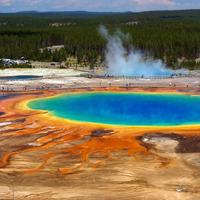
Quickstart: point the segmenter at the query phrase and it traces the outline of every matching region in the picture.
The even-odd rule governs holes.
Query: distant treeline
[[[131,45],[137,49],[146,52],[150,56],[161,59],[167,63],[169,67],[179,67],[180,63],[177,59],[186,58],[181,64],[188,68],[199,68],[198,63],[194,60],[199,57],[200,51],[200,10],[192,11],[172,11],[141,13],[136,14],[132,13],[86,13],[80,12],[68,14],[64,13],[48,13],[44,14],[40,13],[1,14],[0,15],[0,58],[6,58],[17,59],[21,57],[32,60],[47,61],[65,61],[67,57],[73,56],[77,58],[79,62],[88,61],[92,68],[99,58],[103,61],[106,42],[97,31],[100,24],[105,24],[112,33],[117,28],[130,35],[130,39],[129,44],[126,44],[128,49]],[[51,45],[64,45],[66,48],[53,52],[44,49]],[[42,52],[40,48],[44,48]]]

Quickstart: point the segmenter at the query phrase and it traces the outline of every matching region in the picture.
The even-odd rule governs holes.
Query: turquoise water
[[[140,126],[168,126],[192,124],[200,124],[200,96],[195,96],[175,94],[160,94],[138,93],[100,93],[90,93],[68,94],[51,98],[35,100],[29,103],[28,106],[33,109],[42,110],[46,110],[53,114],[53,115],[67,119],[86,122],[91,122],[117,125]]]

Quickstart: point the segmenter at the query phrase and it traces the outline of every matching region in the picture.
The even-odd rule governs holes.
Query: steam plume
[[[142,76],[146,77],[153,76],[169,76],[173,74],[177,73],[177,71],[171,70],[166,68],[165,64],[160,60],[144,60],[143,55],[143,54],[138,51],[131,50],[129,53],[123,46],[122,38],[127,39],[128,35],[123,34],[122,32],[118,31],[112,35],[110,35],[108,31],[104,26],[100,26],[99,31],[102,36],[107,40],[107,43],[105,55],[105,60],[107,67],[108,65],[108,69],[107,73],[110,75],[115,76]]]

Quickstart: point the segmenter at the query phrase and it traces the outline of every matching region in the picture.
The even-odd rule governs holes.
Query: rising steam
[[[123,34],[122,32],[118,31],[112,35],[110,35],[108,31],[104,26],[100,26],[99,31],[102,36],[107,40],[107,43],[105,55],[105,61],[108,68],[107,74],[113,76],[142,76],[146,77],[153,76],[170,76],[173,74],[177,73],[177,71],[171,70],[166,68],[165,64],[160,60],[146,60],[143,58],[143,54],[137,51],[132,50],[130,51],[126,50],[124,46],[123,45],[122,38],[127,39],[128,35]]]

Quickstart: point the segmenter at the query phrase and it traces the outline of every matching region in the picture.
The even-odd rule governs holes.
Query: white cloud
[[[135,3],[142,6],[145,5],[165,5],[169,6],[174,4],[174,1],[172,0],[132,0],[133,2],[134,3]]]
[[[10,6],[12,4],[12,0],[0,0],[0,6]]]

